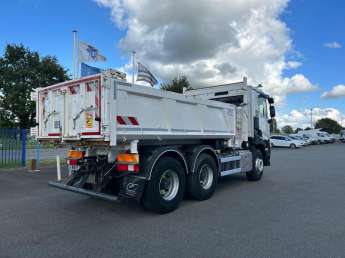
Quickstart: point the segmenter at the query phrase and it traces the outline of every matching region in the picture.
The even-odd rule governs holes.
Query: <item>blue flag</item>
[[[84,63],[81,63],[81,77],[89,76],[92,75],[97,74],[102,72],[102,69],[96,67],[90,66]]]

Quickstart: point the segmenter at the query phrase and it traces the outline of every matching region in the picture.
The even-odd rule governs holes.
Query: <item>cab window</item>
[[[265,117],[267,117],[267,108],[266,99],[262,98],[260,98],[258,99],[259,103],[259,110],[260,116]]]

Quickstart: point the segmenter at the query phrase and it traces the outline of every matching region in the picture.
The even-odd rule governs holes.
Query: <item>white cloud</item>
[[[344,97],[345,95],[345,85],[336,85],[329,91],[324,92],[321,96],[321,98],[337,98]]]
[[[290,61],[286,62],[286,69],[295,69],[303,65],[301,64],[303,63],[296,61]]]
[[[286,125],[290,125],[295,128],[305,128],[311,126],[311,109],[306,109],[302,111],[300,110],[292,110],[290,113],[281,115],[278,114],[277,119],[277,123],[280,128]],[[330,118],[337,121],[340,125],[345,126],[345,115],[341,113],[338,109],[332,108],[324,108],[326,109],[318,108],[313,108],[312,114],[313,116],[313,125],[318,120],[322,118]]]
[[[342,48],[342,45],[339,43],[335,41],[331,42],[328,42],[324,44],[324,47],[328,48],[337,49]]]
[[[158,77],[162,80],[169,80],[180,74],[185,74],[191,81],[193,87],[198,87],[242,80],[243,76],[248,77],[249,83],[256,85],[260,83],[270,93],[276,95],[278,100],[283,101],[286,94],[303,92],[315,90],[315,86],[303,74],[296,74],[290,77],[283,77],[283,70],[298,68],[302,64],[296,61],[286,60],[287,53],[296,51],[292,48],[292,43],[287,26],[279,17],[287,6],[288,0],[201,0],[197,1],[189,0],[162,1],[158,0],[95,0],[101,6],[110,8],[112,19],[117,27],[124,30],[125,34],[118,45],[123,52],[129,55],[133,49],[137,51],[137,57]]]

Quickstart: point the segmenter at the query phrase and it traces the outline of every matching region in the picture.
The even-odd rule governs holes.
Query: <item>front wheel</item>
[[[296,145],[295,144],[291,144],[290,147],[291,149],[295,149],[296,147]]]
[[[264,170],[264,165],[263,156],[261,151],[257,149],[254,149],[252,153],[253,157],[253,166],[252,171],[246,173],[247,180],[250,181],[258,181],[262,178]]]
[[[186,181],[185,174],[184,170],[180,162],[174,158],[170,157],[163,157],[158,161],[153,170],[150,181],[148,181],[143,198],[142,203],[145,209],[151,210],[160,213],[167,213],[172,211],[176,209],[180,203],[184,195]]]

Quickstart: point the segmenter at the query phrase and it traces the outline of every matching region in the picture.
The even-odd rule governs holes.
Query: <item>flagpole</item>
[[[73,35],[73,79],[76,79],[77,75],[76,74],[76,57],[77,59],[76,54],[77,56],[76,50],[77,52],[76,47],[76,37],[77,31],[75,30],[72,31]]]
[[[79,41],[77,33],[76,36],[76,61],[77,59],[76,66],[77,74],[77,78],[80,78],[80,63],[79,48]]]
[[[135,55],[136,53],[133,49],[132,54],[132,85],[134,85],[135,68]]]

